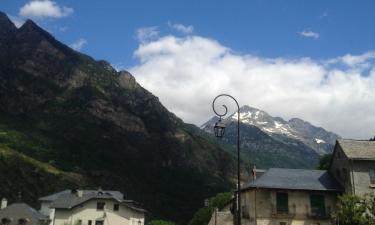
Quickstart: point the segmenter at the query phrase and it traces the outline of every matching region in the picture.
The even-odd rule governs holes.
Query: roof
[[[270,168],[259,178],[246,184],[243,189],[257,188],[278,189],[302,190],[321,191],[335,191],[339,192],[344,191],[340,185],[327,171],[323,170],[316,170],[294,169],[274,168]]]
[[[50,206],[51,208],[60,209],[71,209],[88,201],[95,199],[103,199],[112,200],[118,202],[119,204],[127,206],[127,207],[137,211],[145,212],[147,211],[139,207],[137,203],[131,200],[125,200],[123,194],[118,191],[94,190],[66,190],[61,192],[50,195],[39,199],[39,200],[44,201],[50,201],[52,202]]]
[[[366,160],[375,160],[375,141],[357,140],[340,139],[336,141],[338,143],[345,154],[349,159]]]
[[[27,224],[30,225],[34,225],[43,224],[40,222],[44,221],[48,221],[48,217],[44,216],[28,205],[24,203],[14,203],[1,210],[0,211],[0,219],[6,218],[11,219],[10,225],[18,225],[19,223],[19,219],[25,219],[29,220]]]
[[[68,194],[72,193],[72,191],[82,191],[83,196],[84,195],[101,192],[104,193],[108,193],[116,198],[121,199],[125,198],[124,197],[124,196],[121,192],[117,191],[109,190],[74,190],[69,189],[59,192],[55,193],[50,195],[39,198],[39,201],[54,201],[60,197],[61,195]]]

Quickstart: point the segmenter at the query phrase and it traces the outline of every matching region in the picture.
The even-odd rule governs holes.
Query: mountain
[[[4,13],[0,13],[0,149],[7,149],[0,160],[6,160],[10,151],[12,156],[7,165],[0,165],[1,182],[0,196],[10,196],[12,201],[20,190],[24,198],[34,206],[38,197],[69,187],[99,187],[119,190],[125,193],[126,198],[132,199],[142,202],[152,217],[164,218],[184,223],[190,218],[194,211],[203,204],[203,199],[212,196],[216,193],[230,190],[233,186],[231,179],[233,175],[233,161],[231,156],[220,148],[199,135],[199,128],[186,124],[163,106],[156,97],[139,85],[131,74],[126,71],[115,71],[107,61],[97,60],[75,51],[59,41],[32,21],[28,20],[18,30]]]
[[[240,108],[241,133],[241,144],[244,150],[243,155],[248,156],[249,160],[263,167],[290,167],[297,168],[301,167],[306,168],[311,168],[316,166],[319,156],[324,154],[331,153],[336,140],[339,136],[320,127],[314,126],[308,122],[295,118],[286,121],[279,117],[273,117],[264,111],[248,106],[244,106]],[[231,144],[235,144],[236,133],[235,127],[238,116],[237,111],[225,121],[228,127],[226,136],[223,141]],[[218,118],[214,117],[200,127],[208,133],[213,133],[213,127]]]

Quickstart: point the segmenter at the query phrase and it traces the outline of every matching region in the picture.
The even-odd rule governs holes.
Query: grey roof
[[[11,220],[10,225],[18,225],[19,223],[19,219],[26,219],[28,220],[27,224],[30,225],[35,225],[44,224],[47,220],[48,222],[48,217],[44,216],[28,205],[24,203],[14,203],[1,210],[0,211],[0,220],[4,218],[7,218]]]
[[[98,192],[107,193],[108,193],[118,199],[123,199],[124,197],[124,196],[121,192],[117,191],[109,190],[74,190],[77,191],[82,191],[83,195],[97,194]],[[58,192],[50,195],[39,198],[40,201],[54,201],[58,199],[61,195],[64,195],[72,193],[73,190],[69,189]]]
[[[347,157],[351,159],[366,160],[375,160],[375,141],[355,140],[341,139],[336,141],[338,142],[338,143],[344,152]]]
[[[339,184],[327,171],[323,170],[316,170],[294,169],[275,168],[271,168],[265,172],[262,176],[254,181],[252,181],[245,185],[243,189],[256,188],[279,189],[302,190],[329,191],[342,191],[343,189]]]
[[[123,194],[118,191],[94,190],[77,190],[73,193],[70,189],[69,191],[64,191],[41,198],[40,200],[45,201],[49,201],[53,200],[50,206],[51,208],[62,209],[71,209],[88,201],[95,199],[104,199],[113,200],[132,209],[137,211],[146,212],[144,209],[140,208],[136,202],[131,200],[125,200]],[[78,194],[80,191],[81,195]]]

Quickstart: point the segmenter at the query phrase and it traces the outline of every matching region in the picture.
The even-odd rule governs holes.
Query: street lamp
[[[240,207],[241,203],[240,198],[240,108],[238,103],[236,99],[232,96],[228,94],[221,94],[214,98],[214,99],[212,103],[212,107],[214,112],[218,117],[219,115],[219,121],[215,123],[214,130],[215,136],[219,138],[222,138],[225,132],[225,125],[222,121],[222,117],[226,115],[227,115],[228,111],[226,105],[222,105],[225,110],[223,113],[218,113],[215,109],[215,102],[218,98],[223,97],[228,97],[232,99],[236,103],[237,107],[237,117],[238,115],[237,122],[237,186],[236,211],[237,221],[236,219],[237,225],[241,225],[241,211]]]
[[[216,137],[221,138],[224,136],[225,131],[225,127],[226,127],[224,123],[222,122],[221,117],[217,123],[216,121],[214,128],[214,132]]]

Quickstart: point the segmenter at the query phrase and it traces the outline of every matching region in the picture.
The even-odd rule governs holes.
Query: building
[[[48,217],[43,215],[28,205],[24,203],[14,203],[8,206],[7,204],[7,200],[3,199],[1,203],[0,216],[0,221],[2,225],[48,225],[50,221],[49,221]]]
[[[249,182],[243,186],[241,194],[241,202],[242,224],[255,225],[313,225],[318,224],[320,225],[331,224],[330,218],[330,214],[334,212],[338,194],[343,193],[349,193],[359,195],[363,195],[367,193],[375,193],[375,141],[347,140],[341,139],[336,141],[330,166],[328,171],[320,170],[311,170],[289,169],[272,168],[264,172],[263,170],[253,170],[253,177],[249,179]],[[210,221],[209,225],[226,225],[233,224],[233,215],[230,216],[230,203],[226,207],[214,212]]]
[[[94,190],[67,190],[40,198],[41,204],[41,208],[40,212],[47,216],[51,219],[51,225],[144,225],[145,215],[146,211],[138,206],[139,204],[131,200],[125,200],[123,193],[116,191]]]
[[[242,189],[241,206],[243,224],[256,225],[294,225],[317,224],[321,225],[330,224],[330,214],[335,208],[337,195],[343,191],[340,185],[327,171],[319,170],[288,169],[276,168],[271,168],[265,172],[262,176],[257,179],[246,184]]]
[[[367,193],[375,193],[375,141],[371,141],[349,140],[341,139],[336,141],[336,142],[331,163],[329,170],[332,175],[337,179],[344,188],[345,192],[359,195],[363,195]]]

